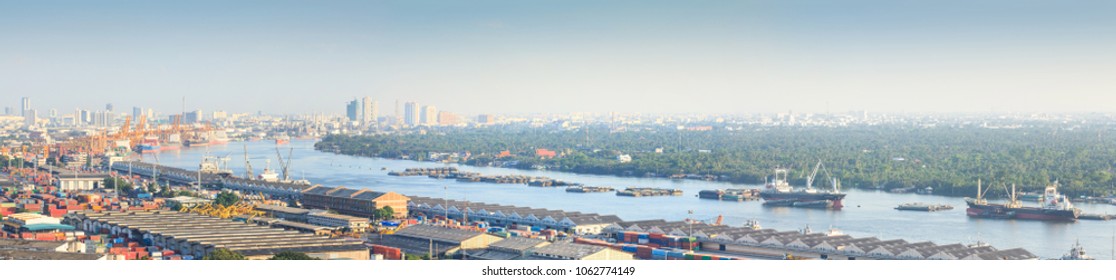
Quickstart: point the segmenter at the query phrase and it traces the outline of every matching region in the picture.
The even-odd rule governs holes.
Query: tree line
[[[711,175],[725,181],[754,184],[764,182],[777,166],[791,169],[792,183],[802,185],[819,159],[832,177],[839,178],[845,187],[880,188],[933,187],[936,194],[967,196],[975,195],[977,179],[983,179],[986,185],[1016,184],[1024,190],[1035,191],[1057,180],[1062,192],[1074,195],[1108,195],[1116,193],[1112,174],[1116,161],[1116,145],[1109,126],[1077,127],[1070,129],[1049,125],[1032,125],[1011,129],[994,129],[971,126],[912,127],[895,126],[822,127],[746,127],[732,130],[690,131],[659,127],[618,131],[603,126],[585,127],[573,130],[560,130],[537,128],[490,128],[446,129],[423,135],[405,134],[360,136],[329,135],[314,146],[319,150],[354,155],[425,160],[433,152],[469,152],[471,156],[458,159],[461,163],[479,165],[515,163],[512,167],[529,168],[544,166],[551,170],[626,176],[667,176],[677,174]],[[534,149],[548,149],[560,152],[556,158],[536,158]],[[615,158],[621,154],[631,155],[631,161],[623,163]],[[498,157],[506,149],[512,156]]]

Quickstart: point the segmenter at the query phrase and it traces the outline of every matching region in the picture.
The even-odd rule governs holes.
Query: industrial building
[[[223,177],[218,179],[222,187],[227,189],[236,190],[245,193],[258,193],[277,198],[283,198],[300,199],[302,192],[317,185],[313,185],[287,182],[269,181],[254,179],[247,179],[232,177]]]
[[[368,227],[370,223],[369,219],[365,218],[346,215],[322,212],[320,213],[312,213],[307,216],[307,223],[315,225],[338,228],[348,227],[359,232]]]
[[[459,250],[480,249],[485,249],[491,244],[503,240],[504,238],[486,233],[443,227],[424,225],[415,225],[401,229],[390,235],[386,235],[372,242],[380,245],[399,248],[406,254],[419,255],[430,254],[435,257],[442,257],[455,255]]]
[[[602,215],[591,213],[585,213],[512,206],[422,197],[413,197],[408,207],[411,211],[428,216],[447,216],[454,219],[487,222],[495,226],[508,226],[512,225],[538,227],[542,229],[553,229],[566,232],[580,234],[593,234],[600,233],[605,227],[623,221],[615,215]],[[449,207],[444,206],[448,203]]]
[[[973,260],[986,259],[1009,260],[1030,260],[1038,257],[1023,249],[999,250],[985,243],[939,245],[929,241],[912,243],[902,239],[880,240],[874,237],[860,238],[849,236],[835,230],[824,232],[814,232],[808,228],[792,231],[781,231],[748,227],[737,227],[699,223],[689,223],[681,221],[669,222],[662,220],[648,220],[617,223],[606,228],[604,233],[633,232],[640,232],[682,236],[694,236],[703,250],[723,254],[778,258],[787,253],[808,258],[837,259],[898,259],[921,260]]]
[[[534,250],[532,254],[525,259],[531,260],[633,260],[633,254],[607,247],[601,246],[563,242],[559,242],[542,247]]]
[[[74,231],[74,227],[60,223],[60,219],[35,213],[17,213],[6,217],[4,221],[0,224],[0,229],[7,232],[17,234],[27,232],[47,232]]]
[[[92,190],[98,188],[100,188],[105,178],[109,178],[107,174],[58,174],[55,185],[59,188],[60,191],[79,191]]]
[[[254,210],[263,212],[265,216],[297,222],[305,223],[307,220],[307,216],[311,211],[308,209],[280,206],[261,204],[254,205]]]
[[[492,243],[485,249],[462,250],[461,254],[467,259],[486,260],[508,260],[521,259],[530,256],[538,248],[552,244],[546,240],[520,237],[510,237],[503,240]]]
[[[177,197],[165,199],[165,205],[169,208],[173,209],[177,207],[184,208],[191,208],[199,205],[203,205],[212,203],[212,200],[200,198],[185,196],[179,196]]]
[[[407,216],[409,198],[394,192],[378,192],[365,189],[350,189],[342,187],[332,187],[316,186],[303,191],[301,197],[303,207],[319,209],[333,210],[339,213],[343,214],[369,218],[373,217],[376,210],[389,206],[392,208],[395,217],[399,218]]]
[[[16,239],[0,239],[0,260],[104,260],[108,257],[103,254],[89,254],[73,252],[69,250],[72,246],[69,242],[53,241],[36,241]]]
[[[278,253],[286,251],[302,252],[312,257],[324,259],[343,259],[366,260],[370,257],[369,249],[358,240],[336,239],[289,230],[239,222],[194,214],[160,210],[155,211],[99,212],[86,211],[71,213],[63,221],[88,232],[106,232],[112,234],[124,234],[131,240],[138,241],[145,245],[153,245],[176,251],[182,255],[190,255],[201,258],[219,248],[224,248],[241,254],[250,259],[266,259]]]

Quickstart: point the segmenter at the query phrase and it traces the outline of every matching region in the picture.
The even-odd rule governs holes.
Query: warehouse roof
[[[105,256],[101,254],[67,253],[65,252],[43,251],[34,251],[14,250],[0,249],[0,260],[97,260]]]
[[[563,242],[561,243],[556,243],[536,249],[533,253],[537,256],[548,257],[555,257],[573,259],[580,259],[611,248],[585,244],[569,243]]]
[[[538,246],[541,244],[548,243],[547,241],[539,239],[526,238],[520,237],[512,237],[499,241],[495,242],[489,245],[489,247],[513,250],[520,251],[524,251]]]
[[[421,239],[430,239],[436,241],[440,241],[457,244],[465,241],[485,234],[486,233],[471,231],[449,228],[425,225],[413,225],[395,232],[395,235]]]
[[[985,260],[1026,260],[1037,259],[1039,258],[1026,250],[1021,248],[1012,249],[992,252],[977,254],[977,258]]]
[[[256,210],[276,212],[295,215],[303,215],[308,213],[311,211],[308,209],[298,208],[281,206],[262,204],[258,204],[254,206]]]
[[[76,229],[72,226],[63,224],[31,224],[27,225],[20,226],[29,231],[37,231],[54,230],[71,231]]]
[[[422,255],[432,252],[436,255],[440,255],[460,246],[457,244],[439,241],[438,240],[420,239],[405,236],[393,235],[385,235],[385,236],[373,243],[380,245],[399,248],[406,254]]]
[[[29,250],[52,251],[65,245],[65,242],[45,241],[39,241],[16,239],[8,239],[0,239],[0,249],[12,249]]]
[[[347,215],[330,213],[326,212],[320,212],[316,213],[310,214],[310,216],[315,216],[333,219],[343,220],[350,221],[360,221],[367,222],[370,220],[367,218],[359,217]]]

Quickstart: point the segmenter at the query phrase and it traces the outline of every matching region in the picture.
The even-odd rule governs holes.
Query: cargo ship
[[[759,193],[760,197],[765,200],[763,206],[772,206],[814,208],[831,209],[838,210],[843,208],[842,200],[847,195],[840,192],[839,182],[834,178],[832,178],[832,190],[823,191],[813,188],[813,180],[821,166],[820,160],[811,175],[808,179],[806,188],[796,190],[788,183],[787,179],[788,171],[785,169],[775,169],[775,175],[772,181],[767,183],[764,190]]]
[[[161,147],[159,143],[158,137],[154,136],[148,136],[144,137],[140,144],[136,148],[138,153],[154,153],[160,151]]]
[[[984,195],[980,181],[978,179],[978,190],[976,199],[968,198],[964,199],[968,205],[967,216],[981,218],[1013,219],[1059,221],[1075,221],[1081,216],[1081,210],[1074,207],[1067,197],[1057,192],[1058,182],[1046,187],[1042,196],[1039,207],[1023,206],[1015,192],[1015,186],[1013,185],[1009,194],[1009,202],[1005,204],[990,204],[983,197]]]
[[[227,132],[223,130],[219,130],[212,132],[209,139],[210,139],[209,144],[212,145],[219,145],[226,144],[230,141],[227,135]]]
[[[194,136],[184,141],[184,146],[189,147],[205,147],[210,145],[210,144],[209,140],[197,135]]]
[[[161,145],[161,150],[165,151],[170,150],[180,150],[182,146],[182,142],[181,139],[180,134],[174,133],[176,134],[171,134],[167,136],[167,138]]]

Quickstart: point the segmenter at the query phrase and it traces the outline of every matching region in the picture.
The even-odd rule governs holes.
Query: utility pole
[[[693,237],[693,233],[692,229],[693,223],[692,214],[693,216],[693,210],[688,210],[688,222],[687,220],[689,227],[689,237]]]

